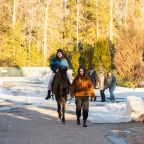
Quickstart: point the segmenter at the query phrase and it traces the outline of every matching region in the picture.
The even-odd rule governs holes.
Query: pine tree
[[[99,70],[104,69],[102,70],[107,71],[111,69],[111,60],[110,53],[109,44],[107,39],[103,39],[99,40],[96,44],[94,49],[94,53],[93,64],[96,70]]]

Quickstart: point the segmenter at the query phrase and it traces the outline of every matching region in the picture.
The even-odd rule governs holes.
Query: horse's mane
[[[59,68],[58,73],[57,71],[54,77],[53,83],[53,85],[55,80],[56,82],[57,85],[60,80],[61,83],[61,81],[69,79],[68,78],[66,73],[67,69],[65,68]]]
[[[67,73],[66,75],[67,68],[62,68],[60,67],[57,73],[57,75],[63,78],[67,78]]]

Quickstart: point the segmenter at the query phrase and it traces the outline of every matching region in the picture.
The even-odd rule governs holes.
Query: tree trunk
[[[99,0],[96,0],[96,27],[97,39],[98,41],[99,35],[99,12],[98,14],[99,10]]]
[[[17,0],[14,0],[13,3],[13,11],[12,20],[12,24],[13,28],[15,28],[16,18],[16,10]]]
[[[110,37],[109,35],[110,39],[111,43],[113,40],[113,0],[110,0],[110,35],[109,33]]]
[[[13,8],[12,21],[13,35],[13,43],[15,40],[15,31],[16,17],[16,10],[17,0],[13,0]],[[13,54],[15,60],[16,57],[16,48],[14,43],[13,48]]]
[[[28,64],[30,68],[31,64],[31,49],[32,39],[32,35],[33,23],[34,19],[33,8],[31,11],[31,20],[30,21],[31,25],[30,23],[31,28],[30,26],[29,38],[28,51],[29,52],[28,55]]]
[[[127,10],[128,4],[128,0],[126,0],[125,10],[125,14],[124,23],[126,29],[127,23],[126,24],[127,15]]]
[[[44,48],[43,52],[44,56],[44,66],[47,59],[47,34],[48,20],[48,0],[47,1],[45,11],[45,16],[44,29]]]
[[[62,40],[63,39],[62,46],[63,50],[65,47],[65,12],[66,6],[66,2],[67,1],[63,0],[63,36]]]
[[[79,6],[80,0],[76,0],[77,8],[77,18],[76,23],[77,21],[76,30],[76,39],[77,37],[76,45],[76,49],[78,52],[79,48]]]

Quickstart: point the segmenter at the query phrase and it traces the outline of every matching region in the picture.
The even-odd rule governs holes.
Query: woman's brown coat
[[[89,77],[85,75],[83,76],[81,76],[77,75],[74,79],[70,88],[70,92],[71,96],[94,96],[94,90],[93,85]]]

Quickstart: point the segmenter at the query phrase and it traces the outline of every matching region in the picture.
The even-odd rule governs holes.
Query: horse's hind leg
[[[58,109],[57,110],[58,114],[58,118],[61,119],[62,114],[61,113],[61,107],[60,103],[57,103]]]
[[[62,103],[62,124],[65,124],[65,100],[63,98]]]

